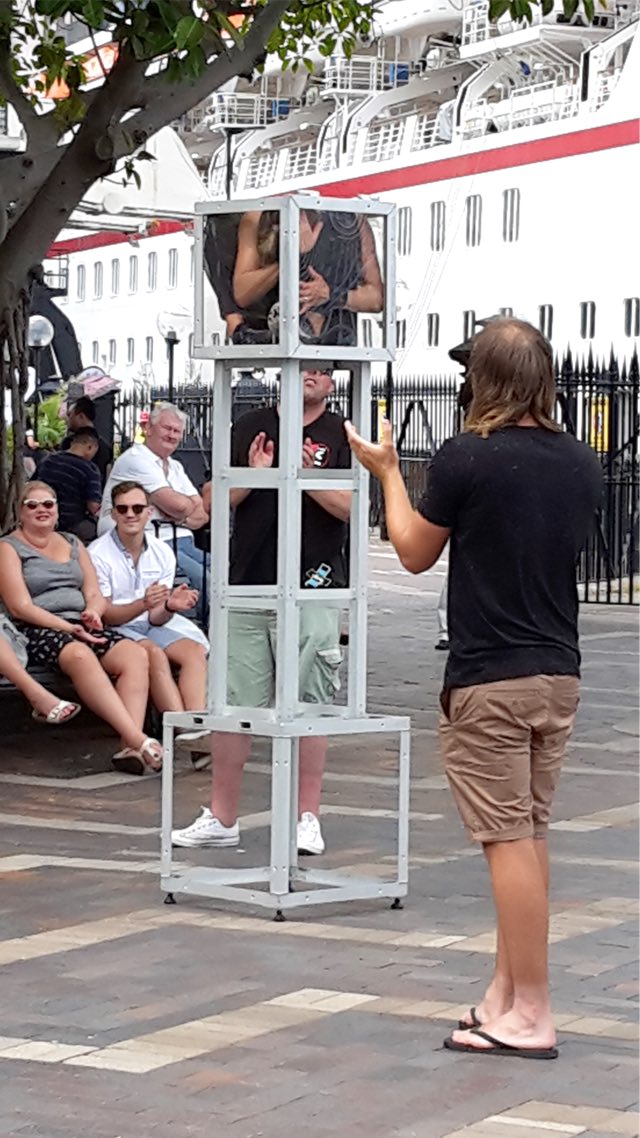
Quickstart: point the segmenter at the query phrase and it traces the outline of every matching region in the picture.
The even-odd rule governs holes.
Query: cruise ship
[[[284,72],[275,60],[253,81],[237,78],[156,138],[157,163],[144,163],[142,190],[114,191],[113,182],[96,186],[66,232],[49,252],[48,273],[69,282],[60,303],[78,331],[84,365],[98,364],[127,385],[163,380],[166,368],[162,328],[172,316],[180,331],[175,380],[208,379],[210,363],[191,359],[195,263],[191,211],[196,200],[243,199],[310,190],[329,197],[379,199],[397,204],[396,377],[450,373],[449,349],[473,332],[476,320],[496,313],[515,314],[539,326],[558,351],[629,360],[640,337],[640,212],[635,204],[640,166],[639,136],[640,69],[639,0],[610,0],[589,25],[578,12],[568,21],[559,2],[546,17],[536,5],[532,23],[514,23],[506,15],[492,25],[487,0],[392,0],[381,4],[371,38],[360,42],[352,56],[313,57],[308,68]],[[359,316],[361,343],[376,344],[381,330],[374,314]],[[209,293],[211,335],[219,342],[226,330]]]

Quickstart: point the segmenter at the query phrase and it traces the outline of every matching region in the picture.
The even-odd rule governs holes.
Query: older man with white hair
[[[168,402],[160,402],[150,412],[144,443],[135,443],[116,459],[105,487],[98,527],[99,537],[113,528],[112,505],[112,489],[120,483],[133,481],[143,486],[149,496],[153,508],[150,520],[150,528],[161,540],[176,542],[177,561],[180,568],[188,577],[193,587],[202,595],[204,555],[194,544],[193,533],[208,523],[209,517],[201,496],[187,475],[182,463],[172,457],[182,439],[187,419],[180,409]]]

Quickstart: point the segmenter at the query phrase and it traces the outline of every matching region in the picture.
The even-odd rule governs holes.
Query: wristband
[[[175,615],[175,610],[170,609],[168,604],[168,600],[165,600],[164,605],[165,610],[169,613],[173,615]]]

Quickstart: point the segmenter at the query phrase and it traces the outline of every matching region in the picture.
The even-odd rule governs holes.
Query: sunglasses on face
[[[31,511],[34,511],[39,508],[52,509],[57,505],[57,500],[52,498],[42,499],[44,500],[28,499],[23,501],[22,505]]]
[[[117,504],[113,507],[119,516],[125,516],[130,512],[137,516],[139,516],[148,508],[146,504],[141,504],[137,503],[132,505]]]

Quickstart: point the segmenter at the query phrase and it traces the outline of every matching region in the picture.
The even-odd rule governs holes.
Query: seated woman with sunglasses
[[[29,664],[59,667],[72,681],[83,702],[121,736],[123,747],[111,760],[115,770],[142,775],[146,769],[159,770],[162,764],[161,744],[145,736],[142,726],[146,712],[149,687],[149,664],[145,650],[111,629],[103,629],[102,616],[105,606],[89,556],[75,535],[55,532],[58,515],[55,494],[45,482],[33,481],[25,485],[19,511],[19,523],[14,533],[0,540],[0,595],[19,632],[26,636]]]

